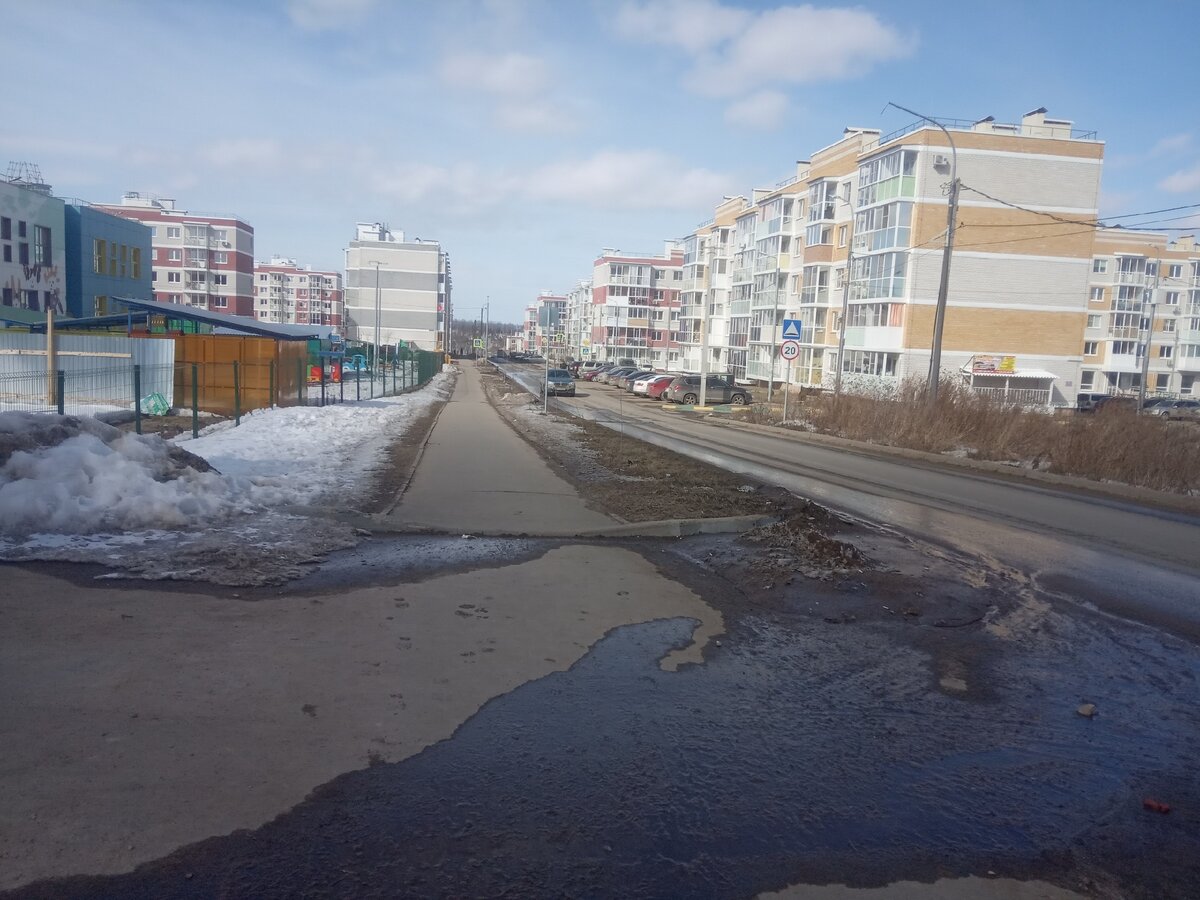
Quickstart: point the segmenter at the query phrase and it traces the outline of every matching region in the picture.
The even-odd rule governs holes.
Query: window
[[[93,243],[93,271],[97,274],[105,274],[107,251],[106,241],[101,239],[95,239]]]
[[[838,229],[838,233],[837,246],[840,248],[845,247],[847,243],[848,229],[848,225],[841,225]]]
[[[1096,372],[1091,370],[1084,370],[1081,372],[1080,385],[1080,390],[1086,392],[1094,390],[1095,378]]]
[[[123,244],[120,247],[120,276],[125,277],[128,270],[128,246]]]
[[[150,226],[150,233],[152,240],[158,236],[158,230],[157,226]]]
[[[29,243],[20,243],[18,246],[18,260],[21,265],[29,265],[30,260],[29,247]]]
[[[259,276],[259,281],[261,282],[265,282],[269,279],[266,273],[260,273]]]
[[[1182,277],[1182,264],[1173,264],[1169,266],[1168,273],[1168,277],[1174,279]]]
[[[1084,356],[1095,356],[1098,352],[1098,341],[1086,341],[1084,344]]]
[[[1142,356],[1143,345],[1136,341],[1114,341],[1112,345],[1112,351],[1114,355],[1131,355],[1139,357]]]
[[[3,248],[3,261],[12,263],[12,248],[11,244],[5,244]]]
[[[24,221],[18,220],[18,237],[23,238],[27,238],[27,223]]]
[[[1159,373],[1156,378],[1156,391],[1161,392],[1167,392],[1169,389],[1170,375],[1165,373]]]
[[[24,290],[25,305],[27,309],[36,310],[38,307],[38,292],[35,290]]]
[[[228,278],[227,274],[221,274],[217,273],[219,274],[214,274],[213,279],[214,283],[218,285],[228,285]]]
[[[168,226],[166,229],[166,237],[169,239],[177,239],[181,237],[181,228],[177,226]]]
[[[1181,395],[1191,395],[1194,391],[1195,380],[1196,376],[1188,374],[1189,375],[1183,375],[1181,379],[1180,391]]]
[[[1102,328],[1102,316],[1098,314],[1089,314],[1087,317],[1087,322],[1086,327],[1090,329],[1095,328]]]
[[[11,227],[11,219],[7,217],[0,217],[0,239],[5,240],[11,240],[12,236]]]
[[[2,288],[2,295],[0,295],[0,301],[5,306],[11,307],[13,304],[13,289],[8,287]]]
[[[1165,333],[1174,333],[1176,330],[1176,323],[1174,319],[1167,319],[1162,322],[1161,330]]]
[[[213,262],[215,263],[224,264],[228,262],[228,253],[225,251],[214,251],[213,256]]]
[[[1158,272],[1158,266],[1157,262],[1147,262],[1145,266],[1145,274],[1148,276],[1156,276]]]
[[[114,243],[110,243],[109,248],[108,275],[115,277],[117,273],[118,245]]]
[[[1108,259],[1096,258],[1093,261],[1093,273],[1102,274],[1108,272]]]
[[[215,228],[211,232],[214,240],[221,241],[223,242],[228,240],[228,234],[227,229],[219,229]]]
[[[1158,358],[1163,359],[1171,359],[1173,356],[1173,346],[1169,345],[1160,345],[1158,348]]]
[[[168,251],[168,261],[177,262],[182,261],[182,251],[178,249],[172,249]]]
[[[678,269],[673,271],[672,281],[683,281],[683,275],[682,270]]]
[[[212,306],[215,307],[223,308],[227,307],[227,297],[214,297],[212,300]]]
[[[177,271],[172,271],[167,273],[167,279],[168,283],[177,283],[181,282],[181,273]]]
[[[94,310],[93,314],[97,316],[108,315],[108,298],[105,296],[94,296]]]
[[[151,279],[152,283],[157,281],[158,272],[157,271],[152,269],[151,275]]]
[[[140,279],[141,275],[141,248],[131,248],[131,272],[130,274],[133,279]]]
[[[1104,300],[1104,287],[1092,287],[1091,289],[1090,298],[1092,302],[1100,302]]]
[[[1180,293],[1176,291],[1171,292],[1166,292],[1165,297],[1165,305],[1170,306],[1178,306],[1180,303]]]
[[[898,354],[873,351],[848,351],[842,361],[842,369],[843,373],[883,376],[895,376]]]

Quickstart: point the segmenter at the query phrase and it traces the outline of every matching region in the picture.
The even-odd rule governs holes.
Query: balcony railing
[[[1137,326],[1109,326],[1108,333],[1111,337],[1119,339],[1132,340],[1140,339],[1146,334],[1145,330]]]

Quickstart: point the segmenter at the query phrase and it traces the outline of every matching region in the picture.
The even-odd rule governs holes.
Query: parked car
[[[612,367],[608,365],[602,365],[598,367],[585,372],[581,375],[581,379],[587,381],[592,381],[597,380],[600,375],[611,370]]]
[[[613,383],[617,388],[628,391],[631,389],[632,382],[639,378],[655,373],[651,370],[638,369],[625,374],[616,379]]]
[[[578,376],[582,377],[589,373],[606,365],[605,363],[595,360],[590,360],[578,363]]]
[[[1165,397],[1152,397],[1146,399],[1142,406],[1143,411],[1148,412],[1160,406],[1171,402],[1173,398]]]
[[[568,370],[559,368],[548,370],[544,390],[551,395],[575,396],[575,383]]]
[[[1148,414],[1159,416],[1171,420],[1187,420],[1200,421],[1200,400],[1168,400],[1147,410]]]
[[[674,375],[667,375],[650,382],[646,392],[648,398],[656,400],[661,400],[665,399],[665,392],[674,381]]]
[[[647,396],[651,385],[659,381],[664,381],[669,384],[674,378],[674,376],[660,373],[654,373],[638,379],[633,382],[630,389],[633,394]]]
[[[709,402],[745,405],[752,402],[752,396],[748,390],[738,387],[724,377],[707,375],[706,400]],[[698,403],[700,398],[700,375],[681,375],[676,377],[663,394],[664,398],[674,403],[693,404]]]
[[[596,381],[602,383],[609,384],[613,384],[615,379],[632,371],[634,371],[634,367],[618,367],[603,373],[597,377]]]
[[[637,361],[631,358],[621,358],[616,361],[617,366],[633,367],[638,365]]]

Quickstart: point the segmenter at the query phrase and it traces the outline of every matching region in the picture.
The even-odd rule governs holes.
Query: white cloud
[[[338,29],[352,27],[360,23],[368,12],[376,5],[377,0],[290,0],[287,7],[288,14],[294,24],[303,29],[313,31]]]
[[[515,52],[505,54],[493,55],[473,53],[464,53],[452,55],[443,60],[439,71],[444,81],[456,87],[510,97],[528,96],[542,90],[548,81],[547,67],[543,61],[535,57]]]
[[[1182,133],[1161,138],[1148,153],[1152,157],[1156,157],[1176,154],[1189,148],[1192,143],[1193,137],[1192,133]]]
[[[1200,191],[1200,162],[1190,168],[1177,171],[1159,182],[1158,188],[1171,193],[1186,193],[1194,191]]]
[[[589,158],[549,164],[534,171],[524,179],[524,190],[534,199],[581,204],[594,208],[623,209],[705,209],[730,188],[730,178],[702,168],[684,168],[678,159],[657,151],[599,151]]]
[[[725,111],[724,118],[729,124],[745,126],[765,130],[773,130],[779,127],[788,106],[788,97],[780,92],[767,90],[755,93],[729,105]]]
[[[703,93],[716,96],[732,96],[764,84],[820,82],[863,75],[877,63],[910,55],[916,40],[883,23],[872,13],[859,9],[820,9],[806,5],[762,12],[726,48],[698,62],[690,81],[691,86]]]
[[[575,130],[576,122],[571,115],[549,103],[525,102],[502,104],[494,110],[495,121],[500,127],[512,132],[555,133],[563,133]]]
[[[679,46],[691,53],[699,52],[727,40],[742,30],[751,19],[751,13],[741,9],[723,6],[713,0],[653,0],[643,3],[625,3],[618,11],[615,24],[619,35],[631,40]]]
[[[685,168],[678,159],[657,151],[605,151],[583,158],[550,163],[529,170],[485,172],[471,166],[448,167],[418,163],[396,163],[374,174],[373,185],[378,192],[405,203],[433,200],[448,206],[468,205],[477,214],[482,207],[518,201],[558,203],[591,209],[646,210],[686,209],[694,211],[708,208],[731,187],[732,178],[701,168]]]
[[[277,140],[266,138],[233,138],[215,142],[203,148],[200,153],[201,159],[218,167],[239,168],[263,168],[278,165],[283,159],[283,149]]]

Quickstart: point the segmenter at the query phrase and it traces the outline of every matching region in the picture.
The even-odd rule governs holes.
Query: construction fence
[[[145,417],[169,415],[190,417],[193,435],[216,417],[233,419],[237,424],[244,413],[274,406],[315,406],[358,401],[399,394],[424,385],[441,369],[443,357],[440,353],[402,349],[398,357],[373,371],[347,371],[335,357],[312,365],[304,342],[282,343],[251,338],[217,342],[202,340],[209,335],[190,335],[156,343],[174,344],[174,354],[150,347],[151,339],[108,339],[104,357],[66,357],[59,346],[58,365],[47,371],[46,353],[36,350],[37,336],[8,335],[9,354],[0,356],[0,411],[48,412],[69,415],[132,413],[136,431],[141,434]],[[14,347],[12,338],[36,338],[32,341],[15,341],[25,346]]]

